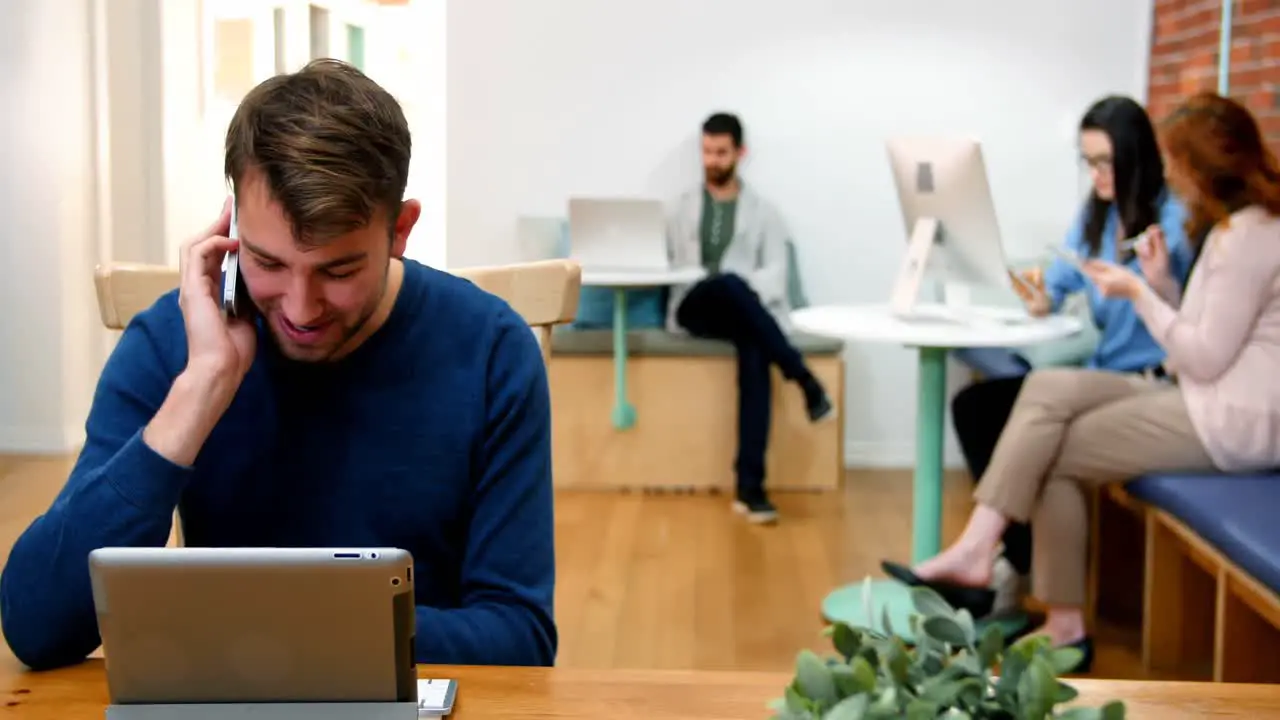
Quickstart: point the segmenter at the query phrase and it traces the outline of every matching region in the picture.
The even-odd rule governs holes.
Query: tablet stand
[[[105,720],[415,720],[419,717],[417,702],[337,702],[315,703],[254,703],[113,704],[108,706]]]

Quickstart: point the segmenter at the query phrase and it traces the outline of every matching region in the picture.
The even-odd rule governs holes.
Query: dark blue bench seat
[[[1280,594],[1280,471],[1248,475],[1229,475],[1214,473],[1148,475],[1128,483],[1125,488],[1131,497],[1165,511],[1218,550],[1224,557],[1274,592]]]

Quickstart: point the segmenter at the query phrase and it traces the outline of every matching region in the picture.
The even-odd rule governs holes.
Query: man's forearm
[[[465,608],[443,609],[418,605],[416,609],[416,636],[415,659],[420,664],[538,666],[554,666],[558,643],[557,630],[549,609],[517,603],[509,605],[497,603]]]
[[[24,663],[39,670],[81,661],[99,642],[86,557],[92,549],[107,546],[163,546],[169,534],[172,515],[190,472],[168,462],[146,446],[137,430],[120,448],[103,446],[101,427],[114,419],[91,419],[89,437],[81,460],[58,499],[19,536],[0,575],[0,625],[13,653]]]
[[[187,467],[191,466],[234,395],[235,386],[223,376],[215,373],[188,369],[176,377],[164,402],[143,431],[143,441],[158,454],[177,465]]]

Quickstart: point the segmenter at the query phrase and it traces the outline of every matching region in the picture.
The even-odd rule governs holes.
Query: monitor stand
[[[106,720],[362,720],[416,720],[418,716],[418,702],[360,702],[286,703],[255,702],[244,703],[111,704],[106,708]]]
[[[916,317],[916,305],[928,274],[931,258],[939,236],[940,226],[936,218],[920,218],[915,224],[910,236],[906,253],[892,292],[890,305],[892,314],[901,318]]]
[[[972,304],[972,285],[952,280],[942,273],[935,274],[936,284],[928,282],[935,251],[939,247],[940,225],[935,218],[920,218],[915,225],[909,241],[908,249],[892,292],[890,307],[892,315],[900,320],[913,323],[988,326],[997,326],[1015,321],[1020,313],[995,311]],[[920,298],[925,289],[940,286],[940,296],[933,300]]]

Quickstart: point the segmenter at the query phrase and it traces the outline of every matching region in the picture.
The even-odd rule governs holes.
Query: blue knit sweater
[[[52,668],[81,661],[100,644],[87,566],[87,553],[101,546],[164,546],[174,510],[180,504],[188,546],[393,546],[409,550],[415,558],[417,625],[415,656],[421,664],[551,665],[558,645],[553,612],[554,564],[549,395],[540,349],[526,323],[507,304],[458,277],[406,260],[404,282],[386,324],[339,363],[296,363],[279,355],[260,328],[257,357],[232,403],[191,468],[175,465],[148,448],[140,436],[186,362],[185,332],[175,290],[131,321],[102,373],[87,424],[87,443],[57,500],[18,539],[0,579],[0,613],[4,635],[16,656],[33,669]]]

